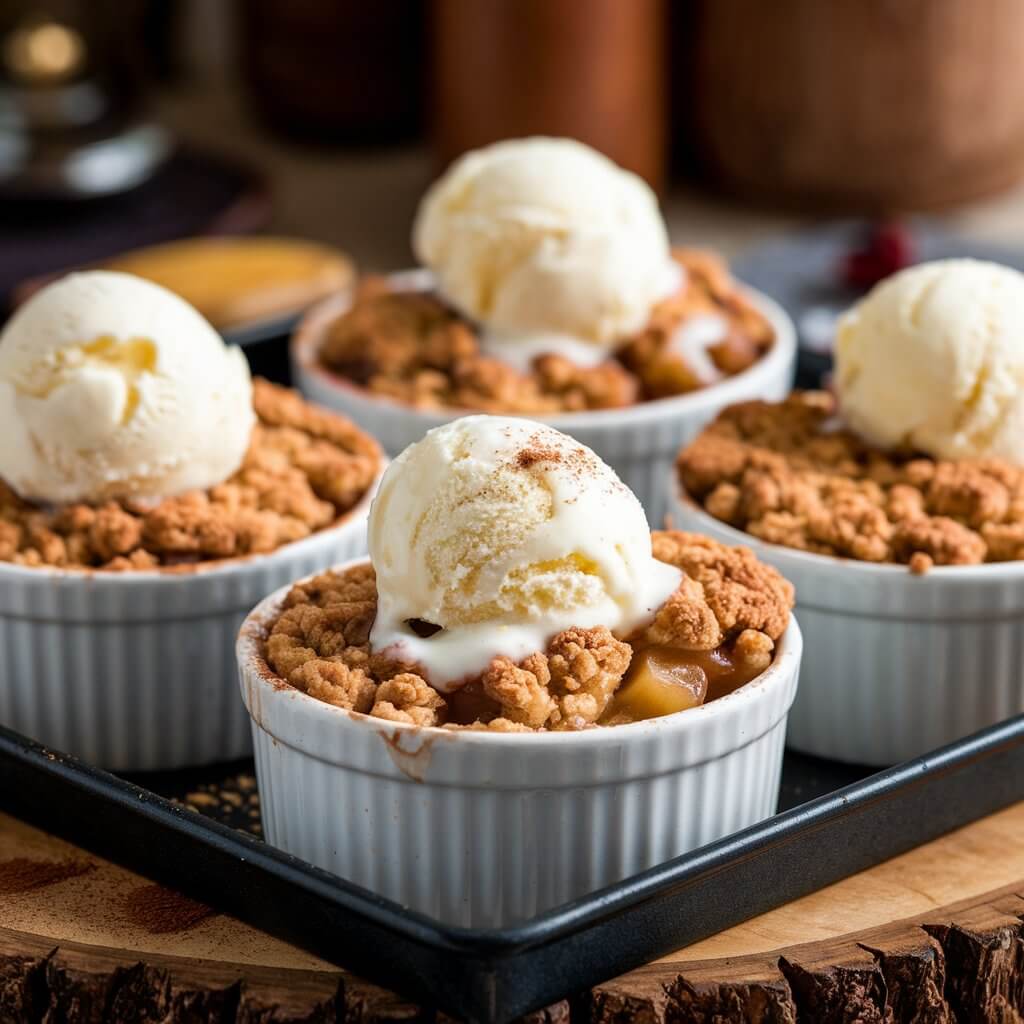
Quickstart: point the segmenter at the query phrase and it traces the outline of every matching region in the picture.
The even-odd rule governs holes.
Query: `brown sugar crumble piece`
[[[127,571],[189,566],[208,561],[266,553],[332,525],[354,506],[368,490],[381,465],[382,455],[376,442],[343,417],[308,405],[294,392],[257,378],[253,384],[253,399],[257,420],[243,464],[230,479],[205,491],[195,491],[149,504],[128,500],[93,506],[80,503],[47,510],[22,500],[0,480],[0,560],[30,566]]]
[[[996,459],[950,461],[932,459],[915,452],[885,451],[873,447],[839,424],[834,398],[823,392],[796,393],[781,403],[747,402],[728,408],[679,456],[677,467],[684,490],[712,516],[765,541],[805,551],[877,563],[901,563],[920,576],[936,565],[965,565],[1024,559],[1024,469]]]
[[[746,370],[770,349],[774,336],[769,322],[743,297],[720,260],[709,254],[679,248],[673,256],[685,271],[685,285],[655,307],[649,324],[634,336],[623,338],[615,355],[597,366],[583,367],[558,354],[537,356],[529,373],[523,373],[499,360],[483,355],[477,330],[431,293],[390,291],[384,278],[364,279],[351,309],[329,326],[318,356],[326,368],[375,393],[421,408],[461,408],[493,413],[537,414],[618,408],[699,389],[707,383],[671,345],[676,328],[693,317],[711,314],[725,319],[725,337],[706,351],[718,374],[730,376]]]
[[[722,696],[758,675],[771,664],[777,640],[787,628],[793,603],[793,588],[773,569],[759,562],[749,549],[729,548],[707,538],[676,531],[653,533],[654,556],[683,570],[683,580],[649,625],[627,638],[617,638],[606,627],[570,628],[555,635],[546,648],[518,661],[496,656],[480,676],[443,695],[433,688],[416,665],[402,664],[371,650],[369,640],[377,602],[375,575],[368,562],[340,572],[328,572],[293,587],[267,637],[264,652],[269,667],[287,683],[333,706],[387,720],[417,725],[508,732],[577,730],[605,724],[619,724],[676,710],[672,668],[658,675],[668,650],[705,684],[700,699]]]
[[[408,723],[421,726],[433,726],[438,724],[446,706],[442,697],[419,676],[412,673],[401,673],[379,684],[371,712],[373,716],[388,720]]]
[[[240,773],[215,782],[200,783],[175,802],[193,811],[232,827],[258,835],[262,835],[260,801],[255,776],[248,773]]]
[[[549,645],[547,656],[557,707],[551,721],[555,728],[578,729],[599,721],[627,673],[632,657],[633,649],[629,644],[616,639],[606,627],[595,627],[588,629],[571,629],[558,634]]]

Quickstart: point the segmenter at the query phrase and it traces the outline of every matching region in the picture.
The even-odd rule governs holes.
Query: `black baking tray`
[[[895,768],[857,778],[865,771],[787,754],[782,811],[768,820],[511,929],[474,930],[444,926],[275,849],[252,834],[200,815],[169,798],[225,768],[145,778],[143,785],[104,772],[0,728],[0,806],[31,823],[228,912],[384,986],[470,1022],[501,1024],[840,879],[1024,798],[1024,715]]]

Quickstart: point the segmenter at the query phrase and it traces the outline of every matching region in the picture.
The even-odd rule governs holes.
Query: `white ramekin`
[[[125,771],[160,770],[243,757],[252,750],[247,717],[238,699],[234,648],[239,627],[253,604],[274,589],[366,551],[366,520],[375,485],[340,523],[268,554],[195,566],[188,571],[88,572],[0,564],[0,723],[54,748],[110,769]]]
[[[788,744],[795,749],[828,758],[869,765],[889,765],[918,756],[1024,711],[1024,562],[937,567],[918,577],[901,565],[881,565],[804,552],[765,542],[713,518],[684,493],[677,473],[673,470],[674,501],[670,515],[676,528],[706,534],[728,545],[746,544],[794,584],[799,617],[806,639],[800,691],[789,719]]]
[[[746,288],[747,297],[771,323],[776,339],[770,351],[747,371],[691,394],[642,403],[628,408],[536,417],[591,447],[642,501],[651,524],[660,525],[670,500],[664,481],[680,446],[688,442],[726,406],[749,399],[782,400],[792,388],[796,362],[796,344],[793,324],[781,307],[762,293]],[[290,350],[293,381],[310,400],[346,414],[380,441],[389,455],[396,455],[431,429],[473,411],[469,410],[428,411],[416,409],[398,401],[376,395],[321,366],[317,355],[325,328],[352,304],[350,291],[323,300],[308,312],[293,336]],[[430,286],[429,274],[414,271],[393,275],[392,282],[397,289],[420,290]]]
[[[776,807],[787,713],[796,692],[802,637],[795,621],[781,640],[774,665],[746,687],[698,709],[631,725],[568,734],[496,734],[423,728],[379,720],[330,706],[287,685],[273,674],[262,657],[266,629],[279,612],[287,587],[262,601],[243,626],[238,645],[241,691],[252,721],[264,830],[269,842],[383,896],[449,924],[479,927],[506,926],[632,875],[769,816]]]

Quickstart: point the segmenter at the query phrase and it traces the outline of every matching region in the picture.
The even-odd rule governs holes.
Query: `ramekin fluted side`
[[[236,638],[243,619],[256,601],[294,580],[365,552],[369,494],[343,523],[270,553],[186,572],[74,572],[0,564],[0,723],[56,749],[118,771],[162,770],[242,757],[252,749],[248,717],[237,696]]]
[[[535,417],[585,443],[610,465],[642,501],[650,522],[659,526],[671,500],[665,484],[678,448],[689,441],[726,406],[751,399],[782,400],[791,390],[795,372],[796,346],[794,327],[783,309],[758,291],[746,290],[749,298],[771,323],[776,337],[772,349],[748,370],[697,392],[619,409]],[[348,416],[378,439],[390,456],[396,455],[431,429],[473,411],[420,410],[391,399],[377,396],[322,367],[317,356],[326,327],[349,307],[352,297],[347,293],[333,296],[312,309],[293,336],[290,349],[293,378],[306,398]]]
[[[805,752],[852,763],[887,765],[910,759],[1024,711],[1024,563],[938,567],[919,577],[903,566],[871,564],[805,553],[760,541],[711,517],[683,494],[673,471],[671,485],[676,490],[671,515],[677,528],[703,533],[730,545],[745,544],[795,584],[799,617],[806,639],[801,688],[789,719],[788,745]]]
[[[702,708],[646,722],[573,734],[492,734],[415,728],[356,715],[315,700],[275,679],[262,658],[262,638],[284,595],[277,594],[256,609],[239,638],[240,684],[251,718],[265,835],[272,844],[417,911],[453,925],[496,927],[516,923],[677,856],[769,816],[776,807],[788,710],[796,690],[801,647],[800,630],[794,623],[782,640],[774,666],[748,686]]]

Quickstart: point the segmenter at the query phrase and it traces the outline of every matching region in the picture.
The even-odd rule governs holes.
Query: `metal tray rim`
[[[121,844],[101,830],[86,830],[84,821],[47,817],[38,800],[40,790],[57,799],[70,794],[130,825],[126,832],[149,831],[218,855],[216,871],[233,863],[246,875],[284,886],[321,911],[322,921],[311,923],[289,908],[248,907],[240,890],[225,894],[226,909],[332,961],[358,963],[353,969],[373,979],[374,970],[365,950],[329,948],[324,929],[342,922],[374,930],[375,942],[386,935],[422,951],[423,963],[408,965],[405,987],[420,996],[427,992],[441,1008],[479,1021],[501,1021],[551,1001],[563,979],[550,967],[560,959],[573,964],[572,952],[584,938],[593,949],[577,980],[596,982],[607,969],[624,970],[850,874],[1024,798],[1024,714],[936,751],[867,777],[619,883],[507,929],[472,929],[447,925],[411,911],[218,822],[207,819],[133,783],[47,749],[0,726],[0,762],[28,787],[7,785],[0,790],[0,805],[96,853],[189,891],[180,866],[160,864],[152,843]],[[830,839],[832,828],[903,820],[896,808],[909,802],[921,820],[903,831],[863,840],[853,851],[834,850],[807,876],[737,907],[722,895],[716,883],[756,876],[766,862],[799,856],[801,845]],[[644,921],[679,904],[702,913],[699,925],[677,920],[671,931],[650,937],[629,934],[618,957],[608,930],[621,920]],[[964,791],[935,810],[917,792],[944,783]],[[971,788],[972,770],[987,770],[1001,784]],[[1014,758],[1019,771],[1000,771],[999,758]],[[438,970],[438,992],[431,992],[424,976]],[[525,965],[536,972],[529,985],[521,984]],[[33,788],[35,805],[19,804]],[[392,961],[386,981],[397,982]],[[198,880],[196,894],[209,900]]]

